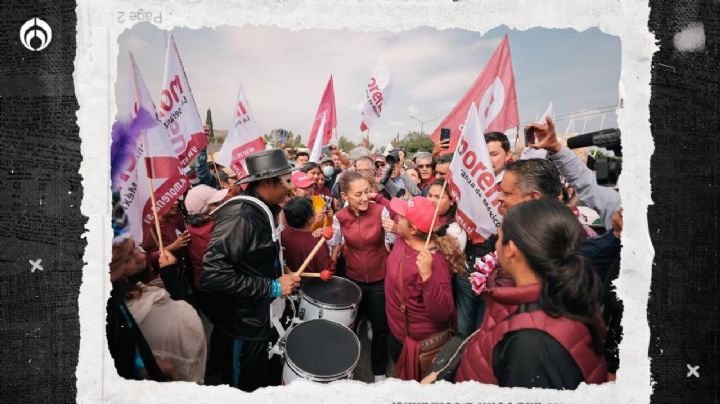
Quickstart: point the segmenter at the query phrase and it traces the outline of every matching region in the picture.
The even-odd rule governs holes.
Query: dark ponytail
[[[601,284],[589,261],[578,253],[585,234],[582,227],[569,208],[554,200],[543,199],[521,203],[509,210],[503,219],[502,230],[502,241],[504,245],[512,240],[523,254],[532,270],[541,278],[542,286],[539,304],[543,311],[554,317],[564,317],[581,322],[587,326],[590,332],[594,351],[599,355],[603,352],[604,344],[599,327],[599,304],[601,293]]]

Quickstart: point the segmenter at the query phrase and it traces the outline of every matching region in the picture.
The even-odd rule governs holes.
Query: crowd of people
[[[622,306],[613,293],[612,281],[618,276],[622,211],[617,190],[599,185],[580,155],[561,145],[550,118],[545,124],[533,124],[539,142],[534,146],[548,151],[547,159],[520,159],[503,133],[487,133],[485,137],[500,197],[502,222],[496,234],[474,244],[456,221],[456,205],[446,184],[453,154],[445,142],[411,157],[396,149],[380,156],[361,146],[345,152],[332,144],[318,161],[311,162],[305,150],[269,149],[247,157],[247,176],[239,179],[232,170],[219,166],[202,150],[190,175],[192,186],[178,204],[160,217],[160,234],[151,230],[141,244],[120,235],[114,240],[110,268],[113,290],[108,305],[107,340],[119,374],[130,379],[181,380],[213,385],[227,384],[246,391],[281,384],[282,358],[268,355],[268,350],[281,336],[272,324],[270,307],[277,298],[297,293],[302,283],[297,271],[329,227],[333,233],[312,259],[305,272],[327,272],[354,282],[363,292],[354,326],[357,333],[361,323],[371,330],[370,366],[376,382],[385,379],[389,360],[396,365],[390,377],[421,382],[473,380],[502,386],[574,389],[581,383],[601,383],[615,378]],[[116,208],[113,225],[119,235],[127,224],[121,209]],[[472,273],[481,270],[487,277],[483,289],[472,283]]]

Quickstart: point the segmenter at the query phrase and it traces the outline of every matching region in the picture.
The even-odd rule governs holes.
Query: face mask
[[[331,177],[334,173],[334,167],[326,166],[322,168],[322,170],[323,174],[327,177]]]

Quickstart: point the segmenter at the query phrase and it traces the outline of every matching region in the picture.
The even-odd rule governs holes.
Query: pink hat
[[[301,189],[308,188],[314,184],[314,182],[307,174],[300,171],[295,171],[292,175],[291,180],[292,184]]]
[[[218,190],[209,186],[201,184],[190,189],[184,201],[188,214],[200,214],[207,205],[220,202],[225,198],[229,190],[229,189]]]
[[[390,202],[390,206],[393,211],[409,220],[411,224],[424,233],[429,233],[432,221],[436,208],[426,197],[416,196],[406,201],[400,198],[395,198]],[[438,227],[439,222],[436,218],[435,227]]]

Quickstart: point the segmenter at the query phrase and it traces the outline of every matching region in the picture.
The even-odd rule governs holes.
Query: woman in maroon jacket
[[[505,387],[536,387],[562,389],[574,389],[582,382],[597,384],[608,381],[603,352],[604,329],[598,305],[601,285],[590,264],[579,252],[584,233],[582,227],[569,209],[555,200],[536,200],[522,203],[507,212],[499,231],[496,246],[500,262],[513,279],[516,287],[489,288],[487,295],[488,309],[480,329],[468,343],[459,364],[455,379],[458,382],[473,380]],[[508,314],[507,307],[514,308]]]
[[[370,184],[359,172],[344,172],[340,180],[341,197],[347,202],[347,206],[337,212],[333,219],[334,238],[328,241],[331,247],[344,243],[345,266],[346,276],[361,288],[362,298],[358,313],[357,324],[363,315],[367,316],[371,324],[373,332],[371,348],[372,369],[376,381],[384,380],[387,361],[387,339],[389,331],[385,314],[385,296],[384,291],[385,263],[388,253],[385,241],[386,237],[382,224],[382,219],[389,216],[389,212],[385,207],[370,200]]]
[[[395,377],[405,380],[420,380],[419,363],[420,341],[433,335],[450,329],[455,312],[452,291],[452,277],[451,262],[447,257],[462,256],[456,240],[448,236],[439,237],[433,234],[427,250],[425,245],[435,210],[434,204],[424,197],[417,196],[407,201],[398,198],[391,200],[391,207],[399,216],[397,227],[397,239],[387,260],[387,269],[385,286],[386,300],[386,313],[391,333],[388,343],[390,353],[396,364]],[[464,258],[452,261],[464,267]]]

